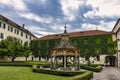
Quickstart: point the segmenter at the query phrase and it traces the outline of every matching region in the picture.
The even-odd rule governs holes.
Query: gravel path
[[[103,67],[103,70],[101,71],[102,72],[96,73],[93,74],[93,78],[90,80],[120,80],[120,68],[114,67]]]

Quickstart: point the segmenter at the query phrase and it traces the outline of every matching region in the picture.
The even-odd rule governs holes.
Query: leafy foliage
[[[50,57],[50,53],[53,48],[58,42],[60,40],[43,40],[39,41],[32,41],[30,46],[31,46],[32,55],[34,55],[36,57],[40,57],[49,59]]]
[[[22,47],[22,52],[24,57],[25,56],[27,62],[27,58],[30,54],[30,47],[27,41],[25,42],[24,43]]]
[[[25,42],[24,45],[21,44],[19,39],[18,39],[14,37],[8,36],[10,37],[8,37],[0,42],[0,54],[1,56],[5,56],[9,57],[12,61],[14,61],[16,57],[21,56],[29,56],[29,51],[30,53],[29,46],[27,46],[28,44],[28,42]]]
[[[86,57],[88,58],[92,56],[94,57],[102,54],[113,54],[117,51],[115,51],[116,47],[115,42],[112,41],[112,37],[110,33],[109,35],[99,35],[91,36],[77,37],[71,38],[72,43],[80,50],[80,56],[82,57]],[[59,39],[54,39],[52,40],[44,40],[36,41],[32,41],[32,45],[31,45],[33,53],[33,55],[38,56],[38,53],[41,57],[45,58],[46,57],[50,57],[51,48],[52,50],[56,44],[61,40]],[[111,50],[113,51],[108,51]]]

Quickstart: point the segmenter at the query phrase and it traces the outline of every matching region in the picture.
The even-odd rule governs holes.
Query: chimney
[[[22,24],[22,27],[25,28],[25,24]]]

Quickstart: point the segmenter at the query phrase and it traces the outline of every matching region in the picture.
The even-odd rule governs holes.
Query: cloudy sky
[[[27,29],[37,36],[40,37],[50,34],[58,33],[62,33],[64,29],[65,24],[66,24],[68,32],[80,31],[87,30],[95,30],[96,28],[100,30],[111,31],[115,24],[118,18],[120,18],[120,1],[118,0],[0,0],[0,14],[10,19],[16,23],[20,25],[25,24]]]

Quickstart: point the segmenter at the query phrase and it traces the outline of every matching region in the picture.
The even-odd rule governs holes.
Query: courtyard
[[[120,10],[120,1],[118,0],[78,0],[0,0],[0,80],[120,80],[120,13],[119,8]]]

